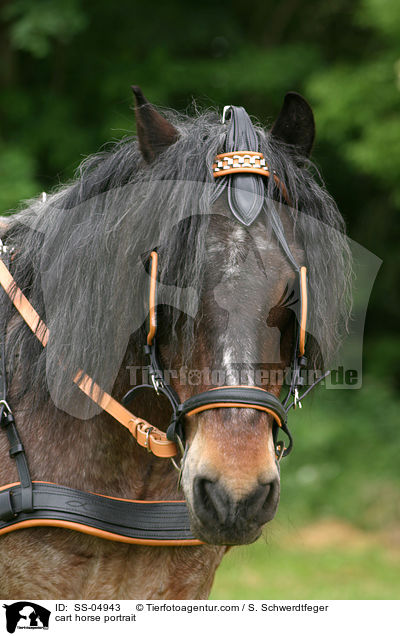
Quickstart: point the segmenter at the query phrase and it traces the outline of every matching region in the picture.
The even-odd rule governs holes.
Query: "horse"
[[[8,395],[2,394],[0,444],[0,511],[4,512],[0,535],[0,596],[4,599],[207,599],[217,568],[229,548],[254,542],[276,514],[280,493],[280,461],[290,447],[276,436],[288,430],[280,397],[287,383],[291,406],[298,404],[301,370],[325,369],[349,315],[350,257],[343,220],[309,158],[315,137],[314,117],[307,101],[296,93],[287,93],[275,122],[268,130],[251,121],[244,109],[226,107],[222,121],[215,109],[192,115],[163,111],[149,103],[138,86],[134,88],[137,133],[84,160],[72,182],[31,201],[1,224],[2,251],[11,279],[2,296],[1,324],[4,331],[4,374]],[[175,513],[177,500],[186,510],[188,525],[181,540],[145,540],[105,530],[139,502],[154,502],[155,526],[162,525],[167,502]],[[31,502],[41,498],[46,506],[52,498],[70,511],[43,517]],[[93,529],[81,520],[103,507],[108,518]],[[307,273],[307,304],[297,281],[297,266]],[[123,427],[114,415],[124,400],[131,414]],[[37,319],[32,327],[17,304],[19,297]],[[274,381],[292,367],[295,360],[296,381]],[[294,306],[308,305],[307,329]],[[159,448],[166,456],[160,457],[150,451]],[[176,416],[171,425],[171,404]]]

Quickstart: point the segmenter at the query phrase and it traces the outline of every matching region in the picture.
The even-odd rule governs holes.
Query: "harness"
[[[297,406],[301,407],[301,400],[325,375],[319,378],[300,396],[299,392],[304,383],[300,371],[306,366],[305,345],[307,318],[307,268],[298,266],[287,243],[279,217],[271,216],[271,223],[280,246],[296,272],[300,311],[296,328],[295,345],[292,362],[292,379],[285,399],[282,403],[272,392],[253,386],[226,386],[214,388],[194,395],[182,402],[174,388],[165,381],[156,343],[157,321],[157,283],[158,253],[153,251],[150,257],[149,328],[144,351],[147,359],[151,384],[142,384],[131,389],[124,397],[121,404],[99,386],[82,370],[78,370],[73,380],[80,390],[128,430],[139,444],[158,457],[169,458],[181,473],[185,447],[184,423],[186,418],[207,410],[221,408],[251,408],[268,413],[273,419],[273,432],[277,461],[290,453],[294,442],[287,426],[288,411]],[[202,543],[191,534],[188,510],[185,501],[141,501],[117,498],[95,493],[91,493],[44,481],[32,481],[24,448],[17,429],[12,411],[7,401],[7,388],[5,358],[6,314],[3,310],[0,320],[0,426],[8,436],[10,457],[15,460],[20,480],[0,487],[0,536],[18,529],[39,526],[51,526],[71,529],[106,539],[142,545],[198,545]],[[244,225],[249,225],[260,213],[264,199],[263,178],[272,176],[284,199],[290,203],[285,186],[257,150],[240,150],[241,145],[254,148],[256,143],[255,132],[245,110],[237,107],[224,107],[224,122],[227,110],[232,114],[227,136],[226,152],[217,156],[213,165],[213,177],[218,179],[217,196],[227,187],[229,205],[235,217]],[[10,299],[26,323],[44,347],[48,343],[49,330],[16,283],[10,271],[11,249],[0,244],[0,300]],[[133,414],[126,408],[140,390],[151,389],[167,398],[172,406],[172,417],[166,433]],[[279,431],[283,431],[289,440],[287,445],[277,440]],[[236,191],[237,179],[244,196],[239,197]],[[181,457],[179,464],[175,459],[180,453]]]

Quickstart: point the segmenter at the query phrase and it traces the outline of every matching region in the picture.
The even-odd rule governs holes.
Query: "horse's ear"
[[[311,108],[307,101],[300,95],[294,92],[288,92],[285,96],[281,110],[270,132],[275,137],[283,141],[288,144],[294,145],[302,156],[309,156],[311,152],[315,135],[315,125],[313,113]]]
[[[160,115],[156,110],[147,100],[138,86],[131,86],[135,97],[135,108],[137,131],[140,149],[146,162],[150,163],[165,149],[177,141],[179,134],[175,127]]]

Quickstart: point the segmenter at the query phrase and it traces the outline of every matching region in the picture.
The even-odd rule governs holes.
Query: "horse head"
[[[246,206],[246,197],[253,196],[247,174],[233,193],[220,191],[210,210],[203,246],[205,254],[198,310],[192,326],[193,341],[188,355],[186,339],[179,340],[174,348],[170,347],[171,324],[168,308],[161,307],[158,317],[159,331],[157,339],[161,359],[170,363],[177,372],[171,384],[182,403],[220,385],[243,388],[260,386],[276,399],[280,396],[284,371],[291,366],[296,350],[296,314],[291,307],[298,292],[295,271],[271,228],[264,193],[256,192],[253,198],[261,211],[266,211],[249,223],[237,218],[233,194],[238,205]],[[181,436],[185,445],[181,481],[190,513],[193,534],[206,542],[216,544],[242,544],[252,542],[259,536],[264,525],[274,517],[279,502],[280,484],[276,434],[279,423],[273,411],[245,405],[241,408],[224,401],[205,408],[193,408],[181,426]],[[304,160],[310,153],[314,137],[314,122],[311,108],[301,96],[291,93],[286,96],[280,113],[268,136],[271,147],[276,145]],[[144,160],[151,165],[159,161],[166,161],[165,150],[179,143],[180,133],[148,103],[138,87],[134,87],[139,144]],[[290,217],[281,204],[280,219],[291,255],[299,265],[306,265],[304,246],[295,238]],[[283,199],[277,175],[268,192],[274,205]],[[170,281],[183,279],[179,262],[173,275],[169,271]],[[249,120],[235,124],[245,126],[256,137]],[[182,234],[187,234],[191,219],[185,219]],[[165,249],[158,247],[159,259],[163,261]],[[235,136],[240,139],[241,129]]]

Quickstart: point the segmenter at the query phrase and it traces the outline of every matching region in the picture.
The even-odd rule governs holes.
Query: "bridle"
[[[287,418],[289,410],[301,404],[298,390],[304,383],[300,372],[307,364],[305,356],[305,343],[307,312],[307,288],[306,267],[297,267],[299,290],[300,314],[301,320],[296,332],[296,346],[292,361],[292,381],[286,398],[283,403],[272,393],[260,387],[247,385],[215,387],[203,392],[191,396],[182,403],[174,388],[165,381],[156,341],[157,325],[157,284],[158,254],[154,250],[150,256],[149,328],[144,352],[148,362],[148,372],[151,382],[135,386],[123,397],[123,404],[127,405],[144,389],[150,389],[166,397],[172,408],[172,416],[166,435],[169,440],[177,442],[183,454],[185,443],[184,422],[186,418],[208,410],[220,408],[250,408],[265,412],[272,416],[276,455],[278,460],[288,455],[293,445],[293,439],[287,425]],[[276,442],[279,429],[287,435],[289,442],[287,447],[280,441]],[[290,250],[285,240],[284,249]]]
[[[185,448],[185,419],[207,410],[223,408],[249,408],[265,412],[273,418],[273,433],[277,463],[292,450],[293,440],[287,425],[288,412],[292,408],[301,407],[301,401],[327,374],[321,376],[300,395],[304,382],[300,371],[306,367],[305,346],[307,322],[307,268],[298,265],[287,243],[282,225],[277,215],[271,214],[271,224],[278,242],[296,273],[300,312],[296,327],[291,380],[285,399],[281,402],[274,394],[260,387],[244,385],[215,387],[192,396],[182,402],[174,388],[165,379],[157,348],[157,284],[158,254],[154,250],[150,256],[149,327],[144,351],[147,359],[151,383],[135,386],[124,397],[121,404],[99,386],[82,370],[78,370],[73,380],[80,390],[128,430],[139,444],[158,457],[170,458],[181,473]],[[15,460],[20,481],[0,487],[0,535],[22,528],[38,526],[55,526],[75,530],[103,538],[130,543],[150,545],[200,545],[200,541],[191,534],[189,516],[185,501],[139,501],[116,498],[83,491],[43,481],[32,481],[27,458],[7,397],[5,357],[6,321],[4,311],[0,321],[0,426],[7,435],[10,447],[10,457]],[[227,188],[229,205],[234,216],[245,225],[249,225],[260,213],[264,200],[263,177],[272,177],[284,200],[290,205],[290,200],[285,186],[258,150],[236,150],[241,143],[254,148],[255,134],[245,109],[230,106],[224,109],[224,122],[227,109],[231,112],[231,122],[227,132],[225,152],[216,156],[212,169],[214,178],[218,180],[216,191],[217,197]],[[0,242],[0,283],[4,300],[8,297],[42,345],[46,347],[50,335],[48,329],[17,284],[11,273],[11,249]],[[172,416],[166,433],[131,413],[126,407],[141,390],[149,388],[166,397],[172,408]],[[245,196],[238,199],[233,183],[242,184],[245,177]],[[280,430],[288,436],[288,445],[276,440]],[[182,456],[178,464],[175,459],[180,452]]]

